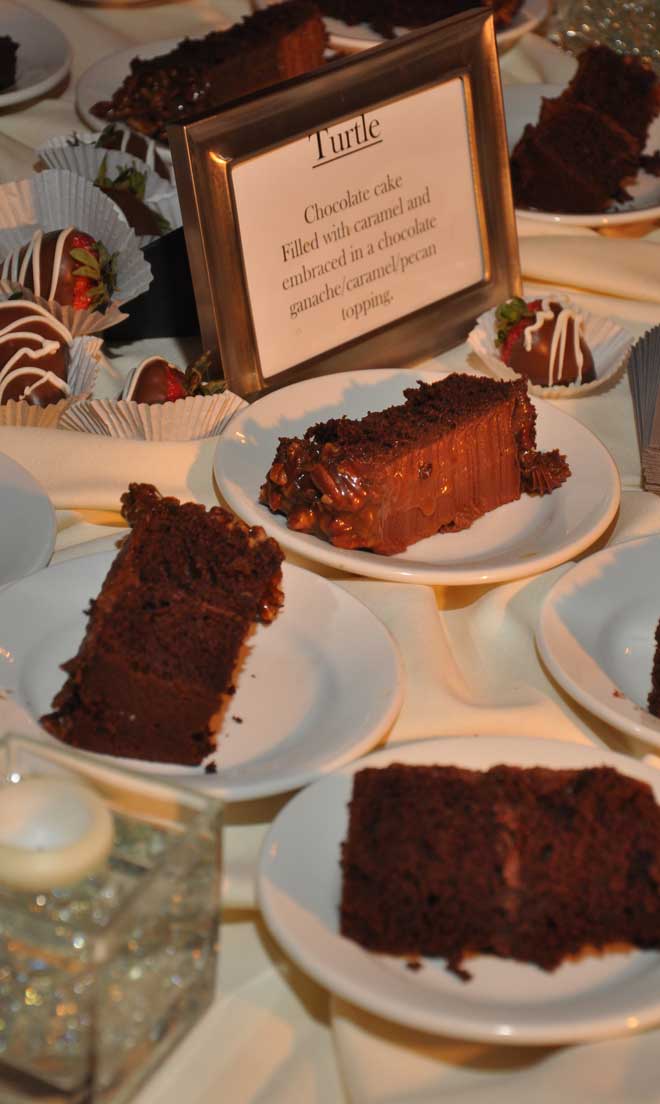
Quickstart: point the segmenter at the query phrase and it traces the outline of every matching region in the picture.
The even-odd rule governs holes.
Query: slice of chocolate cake
[[[18,50],[18,45],[9,35],[0,35],[0,92],[6,91],[12,87],[16,80],[16,58]]]
[[[367,549],[389,556],[434,533],[463,530],[485,513],[526,493],[545,494],[560,486],[571,474],[564,457],[557,452],[539,453],[536,448],[535,411],[523,380],[508,382],[456,373],[432,383],[421,383],[404,391],[405,403],[358,419],[338,418],[311,427],[302,438],[282,438],[259,499],[273,511],[285,514],[290,529],[315,534],[342,548]]]
[[[651,688],[648,699],[648,709],[654,715],[660,717],[660,622],[658,622],[655,635],[655,648],[653,665],[651,675]]]
[[[281,3],[259,10],[225,31],[213,31],[202,39],[184,39],[170,53],[149,59],[135,58],[131,63],[131,72],[114,94],[111,101],[98,103],[91,109],[97,117],[125,123],[139,133],[165,141],[167,123],[184,121],[193,115],[212,110],[231,100],[317,68],[323,63],[327,40],[325,28],[316,5],[310,0],[287,0]]]
[[[554,100],[543,99],[538,123],[527,125],[511,156],[511,176],[515,202],[518,207],[565,213],[596,213],[609,209],[614,202],[630,199],[625,187],[634,180],[641,167],[653,173],[653,158],[643,154],[649,126],[660,109],[660,82],[653,71],[636,58],[618,54],[605,46],[593,46],[581,54],[576,74],[563,93]]]
[[[616,53],[603,44],[588,48],[580,55],[578,69],[562,97],[572,102],[584,104],[615,121],[637,140],[642,149],[646,142],[649,126],[660,110],[660,83],[654,71],[637,57]]]
[[[638,142],[612,119],[601,116],[591,107],[563,100],[551,101],[544,100],[540,122],[537,126],[527,125],[511,156],[511,178],[516,204],[521,207],[536,208],[545,211],[588,213],[602,211],[610,207],[614,199],[624,199],[623,182],[633,179],[638,171],[640,150]]]
[[[114,561],[97,598],[91,604],[87,631],[77,655],[63,666],[69,677],[53,702],[53,712],[41,719],[48,731],[73,746],[101,753],[160,762],[195,765],[212,752],[218,719],[232,689],[245,643],[256,621],[272,622],[283,601],[280,588],[282,554],[276,542],[217,506],[207,512],[202,506],[161,497],[152,486],[132,484],[122,500],[124,515],[133,529]]]
[[[501,30],[509,26],[515,15],[522,5],[522,0],[320,0],[319,5],[323,13],[341,20],[349,25],[366,23],[385,37],[393,37],[396,28],[412,29],[425,26],[480,5],[493,9],[496,29]]]
[[[354,778],[348,833],[342,851],[341,933],[371,950],[398,955],[444,957],[450,969],[468,980],[462,961],[469,955],[492,954],[553,970],[567,958],[589,949],[604,950],[615,943],[645,948],[660,948],[660,809],[649,786],[607,767],[575,770],[497,766],[485,772],[440,766],[423,767],[394,764],[386,769],[363,769]]]

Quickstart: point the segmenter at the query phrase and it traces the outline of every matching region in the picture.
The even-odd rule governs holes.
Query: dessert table
[[[330,996],[288,960],[268,934],[255,906],[253,873],[256,855],[269,823],[290,795],[226,807],[226,871],[218,992],[212,1009],[137,1096],[137,1104],[208,1104],[221,1098],[234,1103],[376,1104],[444,1101],[464,1104],[602,1100],[630,1104],[660,1102],[656,1055],[660,1029],[579,1047],[499,1047],[428,1036],[392,1025]],[[305,562],[307,568],[327,574],[368,605],[389,628],[401,650],[406,673],[403,710],[386,739],[391,744],[440,736],[524,735],[604,746],[640,757],[653,755],[653,749],[625,736],[577,705],[551,678],[533,646],[540,601],[568,565],[510,583],[449,588],[362,580]],[[215,439],[183,443],[123,441],[56,430],[0,427],[0,450],[28,469],[45,487],[56,510],[57,532],[53,563],[113,547],[122,528],[118,500],[130,480],[153,482],[165,493],[211,505],[219,500],[212,473]],[[75,107],[75,81],[94,61],[129,47],[228,25],[249,9],[241,0],[118,7],[80,7],[57,0],[31,0],[26,6],[59,26],[72,46],[71,77],[45,98],[0,112],[0,183],[30,174],[36,148],[51,136],[65,134],[80,126]],[[623,235],[519,220],[521,259],[528,292],[555,285],[570,288],[585,307],[618,320],[636,337],[660,322],[660,230],[650,223],[632,224]],[[660,531],[660,499],[640,490],[640,465],[629,385],[625,373],[602,393],[561,401],[561,409],[591,429],[609,449],[619,469],[622,485],[621,511],[596,547]],[[570,60],[542,37],[529,34],[501,58],[504,83],[562,81],[570,72]],[[195,349],[195,342],[151,338],[112,351],[98,393],[113,396],[131,365],[154,351],[182,364]],[[0,730],[30,731],[31,723],[10,700],[0,700]],[[476,365],[465,345],[437,357],[433,366],[453,369]]]

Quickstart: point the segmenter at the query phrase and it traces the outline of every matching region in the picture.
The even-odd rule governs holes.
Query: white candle
[[[9,783],[0,786],[0,885],[22,890],[38,892],[70,885],[99,867],[112,849],[114,832],[112,816],[103,801],[94,791],[78,782],[52,775],[25,778],[14,785]]]

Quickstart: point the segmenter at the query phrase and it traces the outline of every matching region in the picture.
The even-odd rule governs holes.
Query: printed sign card
[[[492,18],[474,11],[269,92],[186,127],[172,128],[171,137],[204,344],[220,350],[224,372],[232,389],[249,396],[301,377],[344,369],[411,364],[461,340],[477,313],[520,289]]]

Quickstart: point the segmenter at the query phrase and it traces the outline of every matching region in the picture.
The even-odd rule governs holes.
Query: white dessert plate
[[[515,42],[538,26],[547,15],[548,11],[547,0],[526,0],[507,28],[497,32],[496,37],[498,48],[501,52],[509,49]],[[350,25],[340,20],[329,17],[324,17],[332,45],[349,50],[364,49],[387,40],[366,23]],[[407,33],[405,28],[395,28],[396,36]]]
[[[285,607],[270,626],[258,626],[218,737],[218,774],[206,774],[202,768],[181,767],[126,759],[114,759],[124,766],[201,787],[230,802],[278,794],[300,786],[364,753],[387,731],[397,717],[402,701],[402,678],[399,654],[388,631],[363,604],[324,578],[285,563],[284,572]],[[50,709],[51,701],[65,679],[59,665],[76,654],[86,627],[84,611],[100,589],[114,554],[104,553],[56,564],[0,593],[0,685],[37,720]]]
[[[597,213],[568,214],[521,208],[516,208],[516,214],[523,218],[542,222],[590,227],[601,227],[650,220],[660,217],[660,179],[640,171],[636,181],[627,188],[632,198],[624,204],[616,203],[609,211]],[[564,91],[565,85],[553,84],[512,84],[504,87],[503,95],[509,150],[511,154],[528,123],[538,123],[542,97],[554,99]],[[646,153],[652,153],[660,147],[660,115],[651,124],[646,149]]]
[[[40,97],[58,85],[68,74],[71,61],[71,49],[68,41],[58,27],[41,15],[26,6],[12,3],[8,0],[0,0],[0,33],[11,37],[18,45],[16,60],[16,79],[13,85],[0,93],[0,110]]]
[[[541,607],[536,636],[540,653],[551,673],[565,690],[583,706],[618,729],[660,746],[660,720],[647,711],[655,644],[654,637],[660,617],[660,594],[658,590],[658,570],[660,563],[660,533],[606,548],[582,561],[567,572],[552,586]]]
[[[0,586],[21,578],[45,566],[53,552],[56,530],[55,514],[49,498],[45,491],[29,472],[5,454],[0,453]]]
[[[137,57],[148,59],[167,53],[175,47],[181,39],[167,39],[144,45],[135,45],[102,58],[89,67],[79,78],[76,88],[76,107],[79,114],[86,124],[94,131],[102,131],[109,121],[92,114],[92,107],[98,102],[111,100],[114,93],[129,74],[132,60]],[[157,146],[160,154],[169,160],[171,157],[168,145],[158,141]]]
[[[540,450],[559,449],[567,458],[573,474],[564,485],[548,496],[524,496],[479,518],[467,531],[434,535],[391,557],[366,551],[340,549],[319,538],[288,529],[284,515],[275,515],[258,502],[259,490],[272,463],[280,436],[301,436],[314,423],[345,414],[355,419],[403,401],[403,391],[420,380],[433,381],[448,373],[420,368],[407,370],[371,370],[343,373],[306,380],[267,395],[236,414],[217,443],[214,462],[215,476],[222,493],[233,509],[250,524],[260,524],[290,551],[355,574],[397,581],[452,585],[475,584],[507,580],[540,572],[571,558],[592,543],[607,527],[618,509],[620,490],[619,474],[610,455],[597,438],[579,422],[541,400],[533,399],[537,412],[537,440]]]
[[[563,964],[551,974],[531,965],[484,955],[469,959],[468,967],[473,979],[465,983],[447,970],[443,959],[421,958],[422,969],[411,971],[403,958],[370,952],[339,934],[340,864],[341,844],[346,835],[353,774],[366,766],[382,767],[394,762],[425,765],[446,764],[482,770],[497,764],[576,769],[606,764],[649,784],[660,799],[660,772],[631,758],[576,743],[518,737],[474,737],[437,739],[383,750],[326,777],[293,798],[277,816],[261,849],[257,893],[264,918],[273,935],[298,966],[330,991],[377,1015],[423,1031],[493,1043],[541,1045],[573,1044],[631,1032],[660,1020],[660,952],[636,951],[587,956]],[[319,831],[319,809],[323,809],[323,830]]]

